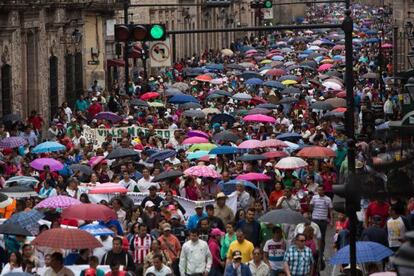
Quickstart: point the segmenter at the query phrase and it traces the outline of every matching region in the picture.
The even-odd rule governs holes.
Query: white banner
[[[90,268],[90,266],[88,265],[73,265],[71,266],[64,266],[66,267],[72,271],[76,276],[81,275],[82,270],[84,270]],[[100,265],[96,268],[103,270],[105,274],[106,273],[110,271],[110,269],[109,265]],[[47,269],[46,267],[42,267],[37,269],[37,274],[41,275],[45,275],[45,273]]]
[[[186,211],[185,218],[195,214],[195,205],[200,202],[205,206],[209,204],[214,204],[216,200],[201,201],[194,201],[178,196],[174,196],[174,198]],[[111,194],[88,194],[90,201],[94,203],[98,203],[102,200],[110,201],[110,199],[115,195]],[[149,193],[143,193],[129,192],[128,195],[134,202],[135,205],[139,205],[148,194]],[[233,212],[235,214],[237,210],[237,196],[234,192],[234,194],[230,195],[226,201],[226,204]],[[88,187],[79,187],[79,192],[80,194],[84,193],[88,193]],[[158,193],[159,197],[164,197],[164,193]]]

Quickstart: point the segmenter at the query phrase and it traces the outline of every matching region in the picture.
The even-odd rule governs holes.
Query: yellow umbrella
[[[330,64],[334,63],[334,60],[330,59],[325,59],[323,60],[319,63],[324,64],[330,63]]]
[[[263,59],[265,60],[260,61],[260,64],[268,64],[272,63],[272,60],[267,59]]]
[[[149,106],[157,108],[165,107],[163,103],[157,102],[148,102]]]
[[[283,85],[292,85],[297,84],[297,81],[293,80],[285,80],[281,82]]]
[[[190,147],[187,151],[189,152],[193,152],[198,150],[209,151],[217,147],[215,144],[207,143],[203,143],[205,144],[195,144]]]
[[[228,49],[225,49],[221,50],[222,55],[225,56],[233,56],[234,54],[232,50]]]

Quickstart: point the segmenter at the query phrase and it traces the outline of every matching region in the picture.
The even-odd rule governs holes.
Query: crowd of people
[[[6,195],[10,185],[31,187],[30,196],[12,197],[0,210],[4,223],[18,213],[39,210],[47,223],[39,223],[36,236],[51,228],[80,227],[90,221],[61,218],[61,209],[36,209],[36,205],[49,198],[65,196],[77,199],[83,204],[94,203],[108,206],[116,213],[117,219],[98,222],[114,233],[95,236],[102,244],[101,248],[72,250],[47,249],[31,245],[29,237],[18,235],[3,235],[0,251],[1,275],[13,272],[24,272],[45,275],[75,275],[70,265],[90,265],[79,275],[199,275],[253,276],[281,275],[304,276],[321,275],[328,265],[328,248],[340,249],[348,244],[349,222],[347,216],[333,210],[333,185],[341,183],[346,174],[348,141],[344,125],[344,37],[338,30],[323,30],[277,31],[264,37],[250,36],[232,43],[228,49],[208,51],[177,63],[144,81],[141,77],[130,83],[127,91],[117,84],[107,93],[97,81],[72,104],[63,103],[45,130],[45,119],[35,110],[27,120],[10,119],[0,127],[0,140],[15,137],[24,138],[23,145],[0,149],[0,191]],[[390,80],[391,26],[379,27],[384,8],[369,9],[355,5],[353,12],[355,34],[354,41],[354,92],[357,122],[356,169],[364,171],[372,158],[391,160],[399,157],[389,152],[400,139],[368,132],[363,121],[365,110],[375,111],[377,125],[383,125],[389,120],[401,118],[401,93]],[[378,242],[396,252],[404,241],[404,234],[413,227],[414,202],[399,198],[367,199],[361,203],[359,240]],[[341,22],[343,14],[339,4],[311,6],[303,23]],[[327,149],[335,155],[302,158],[303,165],[280,168],[277,162],[286,157],[293,157],[308,145]],[[109,131],[101,144],[84,135],[85,128],[108,130],[136,125],[144,130],[134,135],[125,130],[119,135]],[[301,213],[304,222],[294,224],[264,221],[261,217],[273,210]],[[127,190],[97,201],[87,190],[99,187],[103,183],[117,184]],[[37,154],[33,149],[44,141],[59,142],[65,148]],[[35,169],[32,162],[38,158],[52,158],[64,166],[55,170],[51,164]],[[202,167],[215,176],[204,176],[185,172],[194,167]],[[239,147],[246,141],[269,142],[269,146]],[[132,149],[136,154],[108,159],[108,155]],[[370,273],[392,267],[370,264]],[[17,176],[27,176],[36,181],[29,183],[12,179]],[[172,137],[163,137],[158,134],[159,129],[169,129]],[[144,193],[143,199],[138,202],[131,197],[131,193]],[[190,210],[182,204],[183,200],[193,201],[194,210]],[[253,178],[248,182],[239,176],[253,174],[264,179]],[[206,139],[203,143],[185,141],[192,138]],[[215,154],[209,152],[215,148],[230,150]],[[260,115],[257,119],[247,120],[245,115]],[[228,203],[233,197],[237,202],[233,208]],[[91,170],[77,169],[72,165],[80,165]],[[105,272],[100,265],[110,266]],[[380,49],[378,36],[383,40]],[[344,265],[339,271],[347,272]]]

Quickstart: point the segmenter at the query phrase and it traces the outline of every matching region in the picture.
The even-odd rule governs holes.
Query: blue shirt
[[[207,214],[203,212],[204,213],[200,216],[199,216],[196,214],[193,215],[189,217],[189,219],[187,225],[188,230],[196,229],[199,221],[200,220],[207,217]]]

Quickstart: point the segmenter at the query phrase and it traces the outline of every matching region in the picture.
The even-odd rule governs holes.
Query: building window
[[[82,54],[81,52],[77,52],[76,54],[75,52],[75,62],[74,66],[75,82],[75,86],[76,98],[80,98],[78,97],[83,94],[83,59]]]
[[[74,88],[74,82],[75,78],[74,71],[74,56],[71,54],[69,54],[65,56],[65,97],[67,101],[69,106],[73,107],[75,103],[76,99],[76,96]]]
[[[58,58],[55,56],[51,56],[49,60],[49,89],[50,111],[50,119],[51,119],[57,114],[58,110],[59,103],[58,90]]]
[[[12,104],[11,102],[12,88],[12,75],[11,66],[7,64],[4,64],[1,68],[1,100],[1,108],[2,108],[1,112],[2,116],[13,113],[12,112],[11,108]]]

